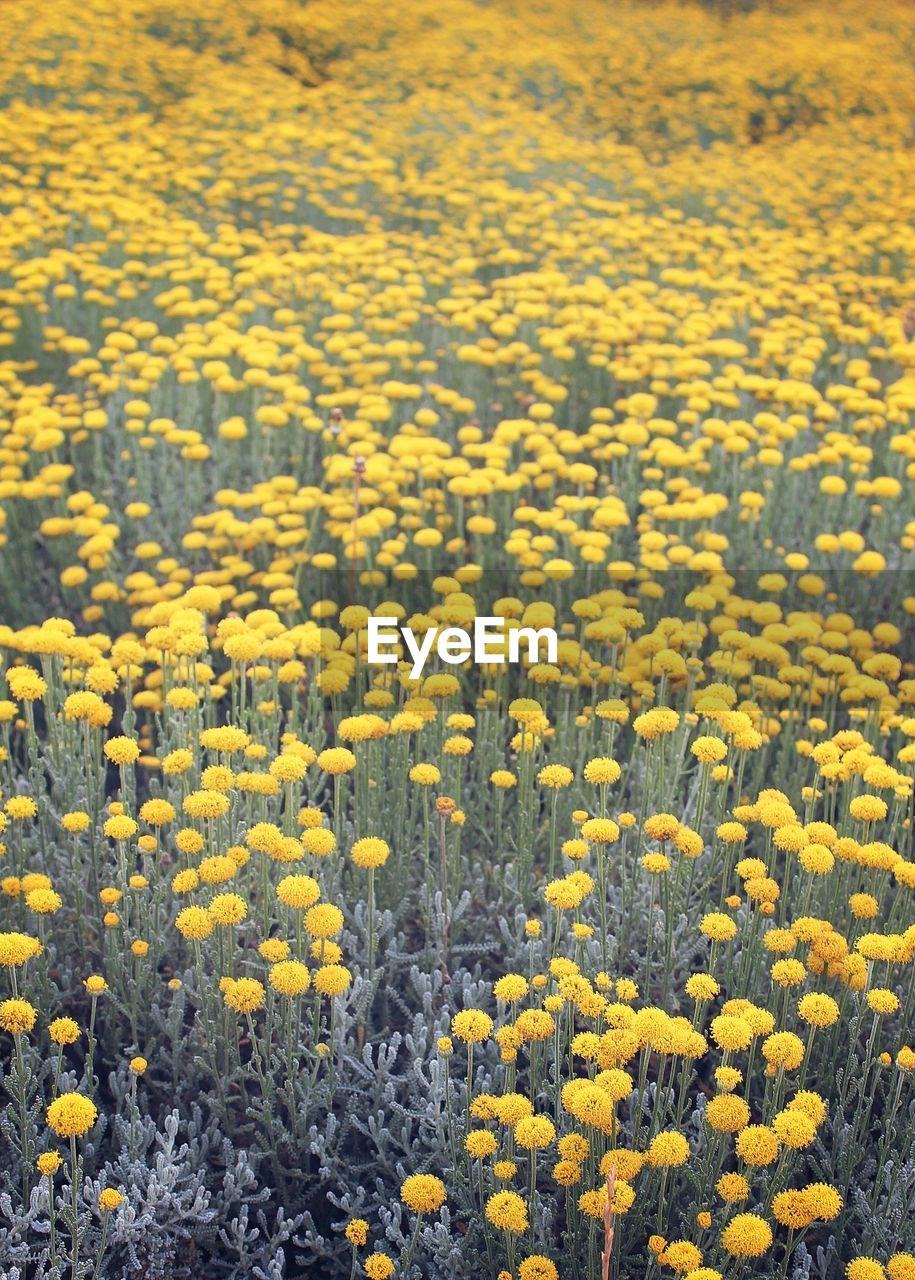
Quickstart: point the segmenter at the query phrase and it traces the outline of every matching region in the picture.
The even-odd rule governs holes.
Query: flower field
[[[0,1276],[5,1280],[420,1280],[915,1280],[915,9],[900,0],[790,0],[778,5],[581,0],[262,0],[7,0],[0,60]],[[492,660],[371,660],[370,621],[392,617],[419,638],[497,618]],[[530,631],[555,632],[555,652],[520,643],[520,662],[499,661]]]

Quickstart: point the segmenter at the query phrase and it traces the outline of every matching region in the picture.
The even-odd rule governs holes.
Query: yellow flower
[[[724,1249],[733,1256],[744,1258],[755,1258],[761,1256],[771,1247],[773,1240],[772,1230],[766,1221],[757,1215],[750,1213],[742,1213],[735,1216],[723,1231],[721,1239]]]
[[[868,1005],[873,1012],[884,1016],[894,1014],[900,1008],[900,1002],[896,993],[888,989],[875,987],[867,992],[866,997]]]
[[[480,1010],[467,1010],[455,1014],[452,1019],[451,1028],[454,1034],[460,1039],[470,1044],[476,1043],[486,1039],[493,1031],[493,1020]]]
[[[240,924],[246,917],[248,912],[247,904],[241,896],[233,893],[217,894],[211,901],[208,909],[210,917],[216,924],[224,926],[232,926]]]
[[[47,1124],[60,1138],[81,1137],[94,1125],[99,1112],[91,1100],[76,1092],[66,1092],[55,1099],[47,1108]]]
[[[704,765],[714,764],[723,759],[727,754],[727,744],[719,738],[708,736],[703,736],[695,739],[690,748],[692,754]]]
[[[280,994],[289,997],[301,994],[308,989],[311,979],[310,972],[305,965],[297,961],[284,959],[273,965],[269,974],[270,985]]]
[[[135,762],[140,757],[140,749],[137,743],[131,738],[124,736],[119,736],[108,739],[104,745],[104,753],[115,765],[122,766]]]
[[[426,763],[417,763],[410,768],[409,775],[410,780],[422,786],[437,785],[441,780],[441,772],[435,765]]]
[[[82,811],[71,811],[61,815],[61,824],[65,830],[73,834],[76,834],[86,830],[90,824],[90,818],[88,814]]]
[[[805,1051],[803,1041],[792,1032],[778,1032],[768,1036],[762,1043],[762,1054],[771,1068],[783,1068],[787,1071],[795,1070],[803,1060]]]
[[[344,994],[349,987],[352,980],[352,975],[346,967],[338,964],[324,964],[316,970],[313,980],[315,990],[320,994],[330,998],[338,997]]]
[[[390,854],[390,847],[386,841],[377,837],[365,837],[356,841],[351,850],[351,856],[354,863],[361,868],[372,869],[384,866]]]
[[[616,761],[608,757],[594,757],[585,765],[584,774],[586,781],[596,785],[605,785],[615,783],[621,777],[621,768]]]
[[[763,1125],[745,1126],[736,1138],[735,1147],[738,1154],[748,1165],[762,1167],[772,1164],[778,1155],[780,1145],[778,1136],[773,1130]]]
[[[368,1223],[363,1219],[356,1218],[350,1221],[347,1225],[345,1231],[345,1235],[348,1241],[352,1244],[354,1248],[365,1246],[368,1236]]]
[[[214,920],[210,912],[201,907],[192,906],[183,909],[176,918],[175,923],[177,929],[185,938],[193,940],[201,940],[206,938],[212,933],[214,926]]]
[[[519,1280],[559,1280],[559,1273],[555,1264],[549,1259],[543,1255],[531,1255],[521,1261],[518,1272]]]
[[[538,1150],[546,1147],[554,1140],[556,1132],[555,1127],[548,1117],[532,1115],[523,1117],[518,1121],[514,1128],[515,1140],[521,1148],[529,1150]]]
[[[750,1185],[742,1175],[732,1173],[721,1175],[716,1185],[716,1189],[723,1200],[730,1204],[739,1202],[748,1198],[750,1193]]]
[[[646,1162],[653,1167],[677,1167],[685,1164],[689,1156],[689,1146],[685,1137],[681,1134],[674,1131],[665,1131],[656,1135],[651,1142],[646,1153]]]
[[[715,1017],[711,1022],[710,1029],[713,1040],[721,1048],[732,1052],[747,1049],[754,1038],[754,1032],[751,1024],[746,1018],[723,1013]]]
[[[594,818],[587,821],[581,826],[581,836],[590,843],[601,845],[614,842],[619,838],[620,830],[616,823],[609,819]]]
[[[666,1244],[662,1253],[659,1258],[660,1263],[673,1269],[676,1274],[683,1274],[697,1270],[702,1263],[702,1254],[698,1247],[686,1240],[678,1240]]]
[[[507,974],[495,982],[493,989],[493,993],[497,999],[506,1003],[514,1003],[523,998],[528,993],[528,982],[521,974]]]
[[[485,1214],[489,1222],[498,1229],[517,1234],[523,1233],[528,1228],[528,1217],[525,1202],[519,1194],[509,1191],[499,1191],[490,1196],[486,1203]]]
[[[386,1254],[382,1252],[375,1252],[366,1258],[363,1265],[368,1280],[385,1280],[392,1275],[395,1265],[392,1259]]]
[[[817,1028],[825,1028],[834,1024],[838,1019],[840,1010],[837,1002],[829,996],[822,993],[810,993],[801,998],[798,1002],[798,1014],[804,1021]]]
[[[713,1129],[726,1133],[735,1133],[747,1127],[750,1117],[750,1108],[743,1099],[731,1094],[721,1094],[709,1100],[705,1112],[706,1120]]]
[[[852,1260],[846,1265],[845,1274],[848,1280],[885,1280],[885,1272],[883,1266],[875,1259],[863,1256]]]
[[[55,1019],[49,1024],[48,1029],[51,1040],[55,1043],[62,1046],[74,1043],[79,1038],[80,1029],[76,1021],[68,1017],[60,1017]]]
[[[305,915],[304,922],[306,931],[313,937],[319,939],[332,938],[342,930],[344,921],[342,911],[333,904],[325,903],[310,908]]]
[[[0,1002],[0,1028],[14,1036],[29,1032],[33,1029],[37,1016],[37,1010],[28,1002],[20,998],[12,998]]]
[[[415,1174],[407,1177],[402,1184],[400,1193],[403,1203],[414,1212],[421,1215],[435,1212],[444,1204],[446,1197],[445,1185],[439,1178],[428,1174]]]
[[[351,771],[356,767],[356,758],[349,749],[337,747],[324,750],[317,756],[317,763],[319,768],[330,775],[336,777]]]
[[[39,954],[42,948],[38,940],[28,935],[15,933],[0,933],[0,964],[10,968],[21,967],[31,958]]]
[[[229,1008],[238,1013],[250,1014],[263,1007],[265,996],[265,990],[263,985],[259,980],[248,978],[240,978],[234,980],[230,979],[223,993],[224,1001]]]
[[[153,827],[158,827],[166,824],[174,820],[176,816],[175,808],[166,800],[161,798],[153,798],[143,803],[139,810],[139,815],[144,822]]]
[[[564,789],[570,785],[574,779],[573,771],[565,766],[556,764],[546,766],[538,772],[538,780],[544,787],[554,790]]]
[[[736,935],[737,927],[733,920],[721,913],[714,912],[703,915],[700,925],[701,932],[714,941],[723,942],[731,939]]]
[[[103,825],[104,834],[110,839],[121,842],[131,839],[138,831],[138,825],[133,819],[126,815],[116,815],[107,819]]]
[[[333,832],[323,826],[306,830],[303,834],[301,839],[303,848],[308,852],[318,857],[326,857],[336,849],[336,838]]]
[[[12,820],[23,821],[35,816],[38,811],[36,803],[32,797],[17,795],[10,798],[5,805],[5,812]]]
[[[497,1148],[497,1142],[495,1136],[487,1130],[473,1130],[466,1135],[464,1144],[467,1151],[473,1158],[481,1159],[492,1154]]]
[[[305,875],[290,875],[281,879],[276,889],[276,895],[280,902],[293,909],[304,910],[312,906],[320,896],[320,886],[312,877]]]
[[[52,914],[61,908],[62,898],[53,890],[49,888],[36,888],[26,893],[26,905],[34,914],[45,915]]]

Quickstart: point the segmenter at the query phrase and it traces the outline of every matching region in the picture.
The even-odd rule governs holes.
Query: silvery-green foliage
[[[275,1260],[297,1224],[280,1209],[266,1210],[269,1190],[258,1176],[253,1159],[244,1151],[234,1149],[212,1120],[206,1123],[198,1106],[183,1120],[176,1109],[166,1116],[160,1129],[147,1117],[133,1127],[121,1116],[115,1119],[119,1157],[105,1168],[103,1176],[89,1183],[95,1200],[104,1184],[130,1189],[127,1201],[112,1218],[109,1229],[110,1273],[164,1280],[201,1273],[231,1277],[251,1276],[263,1280],[278,1275]]]
[[[810,1277],[816,1276],[821,1277],[825,1274],[822,1268],[825,1258],[825,1254],[821,1247],[817,1251],[816,1265],[821,1269],[815,1269],[814,1258],[802,1241],[791,1259],[790,1280],[806,1280]]]
[[[12,1264],[26,1264],[29,1260],[31,1251],[27,1240],[29,1232],[34,1229],[38,1217],[34,1197],[40,1193],[34,1193],[28,1211],[23,1212],[21,1195],[15,1196],[5,1189],[0,1194],[0,1256],[11,1269],[10,1275],[20,1275],[19,1269]]]
[[[528,973],[532,957],[524,926],[531,912],[512,850],[504,848],[496,876],[490,848],[465,840],[461,850],[464,884],[453,884],[450,905],[437,885],[412,884],[377,905],[375,983],[355,966],[354,982],[336,1002],[336,1088],[331,1106],[323,1077],[313,1080],[305,1060],[288,1062],[277,1037],[269,1061],[282,1109],[264,1106],[249,1058],[219,1081],[205,1043],[199,1009],[201,982],[216,983],[213,974],[200,975],[172,924],[181,903],[163,895],[158,921],[173,987],[149,965],[155,980],[139,1001],[128,988],[109,990],[97,1006],[95,1072],[100,1121],[81,1143],[86,1259],[100,1241],[99,1189],[120,1188],[126,1203],[110,1218],[105,1280],[205,1276],[346,1280],[353,1256],[342,1229],[354,1215],[370,1221],[370,1247],[384,1247],[396,1260],[409,1247],[415,1220],[397,1199],[401,1182],[410,1173],[429,1172],[445,1178],[449,1198],[440,1218],[422,1223],[412,1270],[429,1280],[456,1280],[479,1273],[487,1252],[477,1189],[468,1179],[463,1150],[467,1096],[463,1045],[446,1061],[436,1046],[461,1008],[493,1009],[492,982],[506,972]],[[814,1147],[804,1155],[804,1176],[850,1186],[842,1226],[844,1251],[890,1250],[903,1237],[912,1206],[915,1169],[890,1157],[904,1147],[915,1122],[910,1100],[896,1113],[882,1170],[879,1151],[862,1152],[834,1107]],[[689,923],[701,900],[698,893],[673,923],[668,993],[646,990],[643,978],[649,935],[656,957],[666,942],[657,881],[638,876],[627,904],[611,866],[607,905],[611,936],[566,942],[586,971],[631,976],[640,984],[643,1001],[662,1000],[672,1012],[687,1012],[681,992],[688,975],[707,966],[707,944]],[[0,1173],[0,1256],[41,1280],[64,1280],[47,1272],[48,1196],[36,1188],[27,1216],[16,1213],[20,1136],[17,1111],[0,1110],[0,1133],[11,1156]],[[38,1001],[43,1021],[65,1010],[86,1026],[90,1004],[82,982],[88,973],[104,967],[65,908],[47,947],[49,980]],[[73,875],[72,852],[58,837],[58,809],[74,805],[73,767],[64,761],[60,794],[43,816],[43,866],[62,881]],[[364,956],[368,933],[367,908],[346,882],[350,870],[342,861],[333,873],[346,916],[341,942],[346,958]],[[49,1142],[42,1109],[49,1089],[52,1058],[33,1047],[29,1052],[29,1143],[37,1152]],[[821,1232],[798,1245],[788,1275],[834,1280],[833,1233]],[[683,1222],[708,1205],[708,1191],[690,1169],[669,1179],[668,1194]],[[503,1090],[505,1073],[492,1040],[474,1050],[474,1093]],[[564,1203],[543,1178],[537,1194],[541,1238],[560,1239]],[[829,1080],[828,1102],[847,1089],[847,1115],[861,1102],[857,1055]],[[656,1112],[671,1105],[671,1084],[649,1080],[640,1109],[642,1141]],[[703,1079],[681,1128],[698,1151],[705,1131]],[[637,1204],[619,1231],[631,1241],[655,1228],[650,1208]],[[239,938],[239,972],[260,976],[254,927]],[[85,1039],[68,1051],[60,1088],[80,1088]],[[134,1119],[129,1056],[139,1051],[151,1062],[137,1089]],[[637,808],[645,778],[635,768],[626,800]],[[753,974],[749,994],[768,1001],[767,975]],[[634,1100],[621,1117],[620,1139],[632,1141]],[[9,1057],[1,1061],[2,1082],[16,1086]],[[849,1032],[866,1032],[866,1014],[854,1013]],[[446,915],[450,932],[447,964],[440,948]],[[886,1109],[885,1087],[878,1082],[875,1116]],[[633,1244],[622,1252],[623,1266],[637,1267]],[[236,1104],[220,1112],[220,1085]],[[540,946],[534,968],[542,971],[549,951]],[[744,929],[748,915],[743,907],[734,917]],[[626,916],[625,948],[619,925]]]

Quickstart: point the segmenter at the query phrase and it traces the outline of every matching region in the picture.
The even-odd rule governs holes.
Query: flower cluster
[[[133,1275],[144,1231],[167,1235],[157,1266],[196,1267],[209,1240],[239,1252],[238,1274],[557,1280],[836,1276],[915,1280],[910,1244],[915,934],[915,578],[915,286],[911,283],[915,14],[907,4],[811,3],[790,18],[704,6],[451,0],[132,3],[16,0],[18,34],[0,52],[0,1053],[9,1265],[72,1277]],[[208,1170],[171,1218],[146,1175],[180,1128]],[[432,640],[488,621],[489,658],[454,662]],[[403,624],[384,664],[369,660],[372,616]],[[229,1210],[231,1149],[245,1156],[246,1208]],[[417,676],[407,635],[430,654]],[[184,1213],[202,1214],[191,1253]]]

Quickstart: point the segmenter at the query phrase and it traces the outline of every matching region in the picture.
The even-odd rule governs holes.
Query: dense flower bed
[[[915,979],[915,646],[915,365],[913,9],[840,0],[743,11],[733,4],[312,0],[11,2],[0,66],[0,1271],[12,1280],[286,1276],[519,1280],[915,1279]],[[398,617],[418,635],[485,616],[558,634],[555,661],[412,666],[367,661],[370,616]]]

